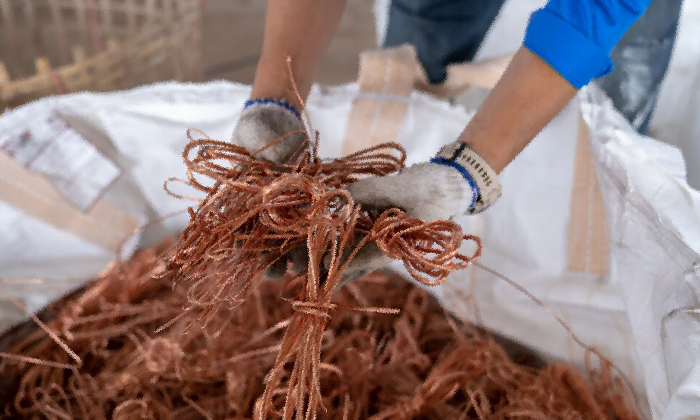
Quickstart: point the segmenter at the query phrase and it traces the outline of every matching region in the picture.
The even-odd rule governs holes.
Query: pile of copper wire
[[[174,320],[165,331],[155,332],[190,304],[186,288],[172,288],[173,276],[163,259],[172,258],[176,249],[169,243],[141,252],[128,262],[115,264],[81,293],[53,306],[54,317],[38,330],[0,355],[0,374],[8,400],[0,400],[0,418],[98,419],[252,419],[263,400],[266,376],[274,368],[286,328],[295,321],[295,309],[284,296],[299,294],[306,286],[301,277],[290,275],[280,280],[251,283],[247,297],[234,307],[213,309],[206,327],[185,329],[202,308]],[[318,419],[636,419],[623,384],[606,369],[583,375],[570,365],[535,366],[516,362],[489,334],[453,320],[426,291],[389,275],[376,273],[341,288],[333,296],[337,308],[366,307],[399,308],[399,315],[338,309],[332,314],[320,344]],[[272,407],[282,411],[294,365],[286,363],[279,375],[283,384],[270,395]]]

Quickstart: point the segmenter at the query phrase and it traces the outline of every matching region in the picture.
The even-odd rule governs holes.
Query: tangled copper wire
[[[115,420],[251,419],[262,404],[266,377],[274,367],[286,327],[299,320],[299,311],[285,301],[287,295],[299,296],[305,285],[301,278],[290,275],[285,279],[251,284],[248,297],[233,309],[217,309],[206,328],[194,328],[184,335],[190,317],[196,317],[201,308],[173,321],[165,331],[154,332],[188,304],[187,290],[171,287],[174,279],[163,260],[175,252],[171,243],[138,253],[132,260],[114,265],[81,293],[53,306],[54,318],[0,355],[0,418],[25,418]],[[338,290],[333,297],[336,307],[388,307],[400,309],[400,315],[338,309],[328,320],[326,331],[317,347],[321,353],[318,375],[319,418],[351,420],[370,419],[636,419],[623,384],[606,370],[589,372],[588,379],[571,366],[518,363],[514,355],[487,333],[454,321],[426,291],[389,275],[376,273]],[[280,385],[268,394],[274,411],[282,411],[295,368],[289,363],[279,371]]]
[[[189,310],[200,309],[197,320],[206,326],[222,306],[230,308],[243,303],[251,286],[261,281],[264,271],[290,251],[301,248],[308,254],[307,269],[298,276],[305,286],[299,294],[290,300],[295,311],[282,342],[276,363],[267,379],[267,386],[255,417],[262,419],[267,416],[287,362],[294,361],[282,417],[315,418],[320,400],[319,369],[322,340],[333,309],[332,297],[348,265],[363,246],[373,242],[390,257],[401,260],[417,281],[427,285],[439,285],[452,271],[467,268],[481,253],[481,242],[477,237],[463,234],[460,225],[451,221],[426,222],[408,217],[400,209],[390,208],[377,216],[353,202],[345,186],[365,176],[387,175],[404,168],[405,151],[398,144],[385,144],[342,158],[324,161],[317,157],[315,148],[302,150],[288,163],[277,165],[254,158],[254,154],[239,146],[212,140],[199,131],[203,138],[193,139],[188,131],[190,142],[182,153],[187,169],[186,184],[207,194],[196,210],[190,210],[191,219],[180,240],[170,265],[177,273],[176,280],[187,289]],[[477,244],[473,257],[460,254],[460,248],[466,239]]]
[[[309,257],[337,256],[334,269],[327,280],[332,283],[341,278],[343,269],[352,258],[352,252],[341,262],[339,256],[351,246],[359,248],[372,240],[388,255],[403,262],[417,280],[429,285],[439,284],[453,271],[465,268],[481,254],[481,243],[477,237],[463,234],[458,223],[447,221],[428,223],[406,217],[400,209],[388,209],[374,220],[367,211],[355,205],[344,187],[364,176],[379,176],[395,173],[404,167],[405,151],[397,144],[380,145],[343,158],[326,161],[317,158],[312,150],[304,151],[293,163],[275,165],[257,159],[244,148],[228,143],[213,141],[200,132],[204,138],[194,140],[188,130],[190,141],[183,154],[188,173],[186,184],[208,195],[195,210],[190,209],[191,220],[183,234],[172,264],[182,282],[188,283],[190,300],[193,305],[211,307],[218,304],[237,305],[244,298],[248,287],[267,268],[292,249],[300,247],[307,248],[311,230],[326,229],[334,232],[333,239],[321,249],[309,248]],[[474,241],[477,245],[474,256],[460,255],[459,250],[464,240]],[[365,237],[358,244],[355,235]],[[348,242],[337,241],[343,236]],[[203,177],[210,178],[207,186]]]

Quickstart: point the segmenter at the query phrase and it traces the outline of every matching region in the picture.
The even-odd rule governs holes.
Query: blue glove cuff
[[[255,99],[247,100],[244,105],[243,109],[247,109],[249,107],[253,105],[260,104],[264,105],[265,104],[274,104],[282,107],[293,113],[297,118],[301,119],[300,112],[294,107],[288,103],[286,101],[272,98],[264,98],[262,99]]]
[[[480,189],[476,184],[474,179],[467,169],[458,163],[453,160],[438,156],[431,159],[430,162],[447,166],[451,167],[459,171],[465,179],[469,184],[472,189],[472,202],[471,202],[468,210],[473,209],[475,205],[480,194]]]

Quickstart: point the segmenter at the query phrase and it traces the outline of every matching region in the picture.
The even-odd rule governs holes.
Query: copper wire
[[[401,260],[416,278],[426,284],[438,284],[451,270],[467,267],[480,253],[465,257],[457,252],[464,240],[479,240],[461,233],[460,226],[442,222],[430,223],[409,219],[399,209],[390,209],[375,217],[354,204],[342,187],[364,176],[388,174],[400,169],[406,155],[395,145],[384,145],[341,159],[323,162],[306,151],[295,164],[278,166],[259,161],[240,147],[204,139],[192,140],[185,153],[189,185],[208,194],[196,210],[189,211],[192,221],[176,244],[142,252],[129,262],[114,264],[80,296],[63,303],[55,318],[44,328],[48,335],[35,334],[12,348],[2,360],[0,370],[19,380],[11,413],[27,416],[39,414],[49,418],[290,418],[460,418],[503,419],[512,417],[549,418],[637,418],[623,383],[613,377],[607,364],[600,372],[591,370],[589,382],[571,366],[552,365],[540,370],[515,363],[487,334],[456,325],[423,290],[375,274],[337,291],[343,273],[359,248],[373,240],[388,255]],[[308,271],[299,275],[288,274],[281,282],[263,281],[261,272],[276,258],[300,245],[309,251]],[[69,366],[72,356],[59,350],[65,341],[84,364]]]
[[[374,218],[354,204],[341,187],[362,176],[392,173],[403,163],[403,151],[394,145],[380,146],[337,161],[322,162],[307,153],[296,165],[274,167],[231,145],[200,139],[189,150],[189,179],[204,174],[215,180],[190,183],[207,193],[178,243],[143,252],[129,262],[115,264],[81,295],[63,304],[56,316],[45,328],[49,336],[35,334],[13,348],[0,364],[0,370],[20,380],[11,412],[23,415],[41,414],[49,418],[224,418],[417,418],[594,418],[637,419],[629,401],[629,393],[604,364],[601,372],[590,371],[591,388],[573,367],[553,365],[541,370],[515,363],[490,337],[471,328],[459,328],[424,291],[376,274],[336,291],[344,270],[358,248],[372,240],[391,257],[403,260],[409,271],[426,284],[439,283],[450,270],[467,267],[480,253],[467,257],[456,252],[464,240],[476,240],[449,223],[427,223],[406,218],[400,210],[391,209]],[[299,245],[309,249],[309,271],[300,275],[289,274],[281,282],[262,281],[261,273],[273,258]],[[80,360],[91,361],[66,371],[73,356],[59,351],[66,340]],[[216,163],[222,156],[238,165]],[[562,392],[558,389],[575,386],[575,392]],[[370,309],[364,312],[351,310],[358,306]],[[165,270],[164,259],[175,270]]]
[[[198,320],[204,325],[210,322],[217,311],[242,304],[254,283],[262,281],[262,273],[291,250],[305,247],[308,258],[301,294],[291,302],[295,313],[283,339],[276,363],[268,377],[267,386],[256,417],[265,418],[272,404],[273,391],[277,389],[285,364],[294,361],[282,416],[286,418],[313,418],[322,399],[319,390],[319,370],[322,338],[335,306],[330,300],[353,257],[372,241],[391,258],[401,260],[416,280],[427,285],[439,285],[452,271],[467,268],[481,253],[481,243],[477,237],[463,234],[460,225],[450,221],[427,223],[407,217],[400,209],[388,209],[377,217],[372,215],[354,203],[344,186],[365,176],[387,175],[403,169],[406,154],[399,145],[388,144],[338,159],[322,161],[309,148],[290,162],[280,165],[262,161],[241,147],[212,140],[199,131],[189,130],[190,141],[183,154],[187,172],[187,182],[192,188],[208,194],[197,209],[190,212],[191,219],[180,240],[170,264],[181,286],[186,288],[190,307],[200,309]],[[476,253],[470,257],[459,252],[464,240],[476,242]],[[192,138],[194,132],[200,133],[200,138]]]
[[[319,363],[305,375],[290,362],[281,367],[275,387],[269,391],[270,406],[266,418],[282,417],[287,399],[295,417],[302,397],[288,392],[298,383],[310,383],[309,372],[319,377],[318,388],[309,387],[306,394],[318,399],[317,417],[324,419],[504,419],[519,418],[548,419],[638,419],[625,386],[606,368],[583,375],[573,366],[554,364],[539,368],[518,363],[487,333],[453,320],[426,291],[387,274],[372,274],[334,292],[330,318],[295,311],[282,296],[289,287],[304,296],[304,286],[290,274],[282,280],[254,283],[248,297],[236,308],[218,311],[210,322],[210,329],[223,329],[218,337],[209,336],[204,328],[194,328],[182,335],[193,314],[181,317],[159,335],[154,330],[171,318],[166,312],[157,317],[164,306],[176,308],[188,305],[186,290],[172,287],[172,273],[162,274],[162,259],[173,256],[175,249],[168,243],[137,254],[132,260],[113,266],[78,296],[65,300],[54,308],[55,317],[45,324],[85,362],[73,370],[2,357],[0,372],[14,401],[0,399],[8,418],[91,419],[253,419],[263,406],[266,376],[275,369],[277,356],[287,328],[306,316],[308,322],[327,325],[320,342],[305,334],[320,352]],[[6,351],[29,358],[67,363],[73,361],[50,336],[41,330]],[[115,331],[113,335],[67,341],[64,325],[75,335],[105,329]],[[366,313],[343,309],[356,306],[400,309],[400,314]],[[136,319],[148,320],[138,326],[132,322],[128,332],[119,332],[111,327]],[[261,305],[267,309],[263,315],[256,308]]]

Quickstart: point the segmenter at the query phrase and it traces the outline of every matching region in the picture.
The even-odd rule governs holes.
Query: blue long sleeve
[[[576,88],[581,88],[593,79],[606,75],[612,70],[613,64],[609,56],[611,51],[634,22],[639,19],[648,7],[651,0],[550,0],[545,7],[534,12],[530,19],[523,45],[545,61]]]

